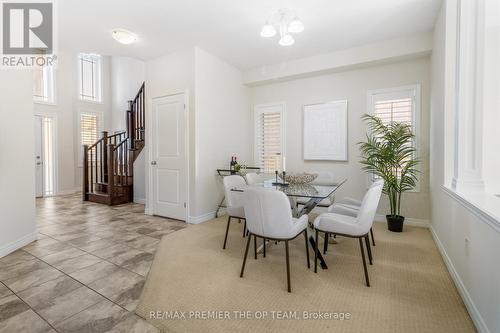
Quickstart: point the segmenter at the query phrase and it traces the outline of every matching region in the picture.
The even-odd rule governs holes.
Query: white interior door
[[[186,219],[187,184],[186,141],[187,125],[184,94],[176,94],[176,95],[154,98],[152,102],[152,159],[153,203],[153,214],[182,220]]]
[[[44,176],[43,167],[43,158],[42,154],[43,150],[42,137],[42,117],[35,116],[35,154],[34,158],[35,166],[35,180],[36,184],[35,189],[36,197],[43,197],[43,180]]]

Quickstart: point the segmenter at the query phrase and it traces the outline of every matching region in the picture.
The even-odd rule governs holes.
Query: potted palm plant
[[[370,115],[365,114],[362,118],[367,124],[370,132],[366,135],[366,142],[362,142],[358,143],[362,157],[361,163],[365,171],[384,180],[384,186],[383,193],[388,196],[390,204],[390,215],[386,215],[389,231],[399,232],[403,231],[404,216],[401,216],[401,205],[402,193],[414,189],[417,183],[419,171],[417,167],[420,161],[416,158],[415,149],[413,144],[414,136],[411,126],[407,124],[398,122],[392,122],[389,124],[384,124],[380,118]]]

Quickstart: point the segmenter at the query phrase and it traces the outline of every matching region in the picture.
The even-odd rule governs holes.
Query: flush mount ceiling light
[[[304,26],[302,22],[294,12],[289,9],[284,8],[279,10],[275,13],[269,17],[265,24],[262,28],[260,34],[262,37],[267,38],[274,37],[277,32],[276,26],[279,30],[280,34],[279,44],[283,46],[289,46],[294,44],[295,40],[291,34],[296,34],[301,32],[304,30]]]
[[[137,39],[137,35],[127,30],[123,29],[114,29],[112,32],[112,37],[118,42],[126,45],[134,43]]]

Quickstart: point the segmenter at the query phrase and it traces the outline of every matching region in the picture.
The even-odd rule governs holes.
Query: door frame
[[[150,112],[146,112],[146,127],[145,132],[148,142],[145,147],[147,155],[146,162],[146,183],[146,203],[145,214],[150,215],[155,215],[153,200],[154,196],[153,169],[151,162],[153,158],[152,144],[153,140],[152,131],[152,122],[153,100],[158,98],[169,97],[184,94],[184,100],[185,110],[184,114],[186,127],[185,130],[185,155],[186,177],[186,199],[185,222],[189,223],[190,199],[190,172],[191,168],[190,163],[190,119],[189,90],[186,89],[182,91],[175,91],[164,94],[152,96],[151,97],[147,96],[146,98]],[[148,93],[148,89],[146,89],[146,94]]]
[[[34,117],[48,117],[53,119],[53,131],[54,135],[53,140],[54,155],[54,159],[53,163],[54,163],[54,193],[51,195],[44,195],[41,197],[50,197],[59,195],[59,159],[58,142],[57,137],[58,139],[58,116],[56,112],[44,111],[34,111]],[[43,127],[42,130],[43,132]]]

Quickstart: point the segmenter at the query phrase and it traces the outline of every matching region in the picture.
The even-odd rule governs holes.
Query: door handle
[[[41,162],[37,162],[36,165],[41,165]]]
[[[158,163],[155,161],[151,161],[151,165],[155,165]]]

